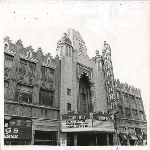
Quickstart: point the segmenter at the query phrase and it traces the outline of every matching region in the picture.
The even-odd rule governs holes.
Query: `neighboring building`
[[[54,60],[49,53],[44,56],[40,47],[37,52],[34,52],[31,46],[24,48],[20,39],[16,44],[11,43],[11,42],[7,36],[4,41],[5,45],[4,50],[4,116],[4,145],[27,145],[31,144],[42,145],[58,145],[59,117],[59,95],[60,73],[60,60],[56,58]]]
[[[111,58],[111,47],[105,42],[102,51],[102,57],[97,49],[96,56],[90,59],[87,54],[87,50],[84,41],[79,33],[73,29],[69,29],[67,33],[64,33],[62,38],[58,41],[56,50],[57,54],[55,60],[48,54],[44,56],[40,47],[37,52],[34,52],[31,46],[26,48],[23,47],[20,40],[16,44],[12,44],[8,37],[5,38],[5,45],[4,52],[5,56],[4,65],[4,84],[5,90],[4,111],[5,115],[4,119],[5,135],[5,144],[12,144],[16,145],[23,144],[39,145],[86,146],[118,145],[119,143],[129,145],[137,144],[137,141],[144,139],[144,135],[146,135],[146,119],[140,91],[136,89],[120,83],[119,81],[114,80],[113,68]],[[123,139],[121,138],[125,135],[127,138]],[[135,136],[133,132],[137,133]],[[132,137],[136,138],[136,143],[134,138]]]
[[[128,144],[133,145],[138,144],[140,140],[147,140],[147,124],[146,117],[145,113],[140,89],[137,89],[132,86],[130,86],[127,84],[120,83],[120,81],[119,80],[115,80],[115,84],[117,97],[117,101],[119,110],[119,112],[120,113],[116,114],[116,123],[115,125],[121,144]],[[123,137],[125,136],[126,138]],[[129,144],[128,142],[129,139]]]

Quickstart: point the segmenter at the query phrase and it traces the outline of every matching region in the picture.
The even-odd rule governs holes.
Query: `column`
[[[106,134],[107,138],[107,146],[109,146],[109,138],[108,134]]]
[[[32,120],[32,136],[31,145],[34,145],[35,133],[33,122]]]
[[[36,63],[35,76],[35,81],[33,90],[33,94],[32,98],[33,100],[33,104],[39,104],[39,96],[41,81],[40,83],[41,79],[41,68],[42,56],[42,52],[41,48],[38,48],[37,55],[38,62]]]
[[[74,133],[74,146],[77,146],[77,133]]]
[[[96,146],[98,146],[97,137],[97,133],[96,136]]]
[[[60,146],[60,132],[57,132],[57,146]]]

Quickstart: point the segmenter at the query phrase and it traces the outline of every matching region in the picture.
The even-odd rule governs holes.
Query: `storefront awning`
[[[130,140],[130,139],[127,134],[123,133],[120,133],[120,138],[121,136],[122,140]]]
[[[143,140],[143,135],[141,134],[137,134],[137,136],[139,140]]]
[[[129,137],[133,140],[138,140],[137,136],[133,134],[129,134]]]

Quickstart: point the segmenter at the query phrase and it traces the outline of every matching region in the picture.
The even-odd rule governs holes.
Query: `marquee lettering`
[[[4,138],[18,138],[18,135],[4,135]]]
[[[109,93],[112,93],[113,92],[113,88],[111,87],[108,89]]]
[[[109,64],[106,64],[105,67],[106,71],[107,70],[110,68]]]
[[[70,119],[77,120],[79,119],[80,120],[85,120],[87,118],[83,115],[81,116],[68,116],[68,119],[72,120]]]
[[[109,101],[112,101],[114,98],[113,94],[110,94],[109,97]]]
[[[109,85],[113,82],[112,81],[108,80],[106,81],[108,86]]]
[[[106,75],[107,77],[111,76],[111,72],[109,71],[107,71]]]
[[[99,120],[109,120],[109,117],[99,116],[96,118]]]

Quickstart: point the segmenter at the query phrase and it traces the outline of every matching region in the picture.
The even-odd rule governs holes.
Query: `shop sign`
[[[33,130],[48,131],[59,131],[59,122],[55,121],[48,120],[44,120],[38,121],[40,120],[34,120],[33,123]]]
[[[62,132],[70,132],[87,131],[108,131],[113,132],[115,131],[114,126],[114,121],[112,116],[104,112],[100,112],[93,114],[93,120],[92,118],[92,114],[85,114],[80,112],[77,114],[74,113],[74,112],[70,112],[67,114],[62,116],[61,126],[62,130]]]
[[[85,114],[85,113],[78,112],[78,114],[75,114],[75,112],[69,112],[68,114],[62,115],[62,132],[66,132],[79,131],[89,131],[87,130],[91,129],[92,125],[92,119],[91,119],[89,114]]]
[[[60,146],[67,146],[67,140],[65,139],[60,139]]]
[[[14,127],[7,127],[9,128],[4,128],[4,138],[7,139],[22,139],[31,140],[32,138],[32,128],[26,127],[28,128]]]
[[[8,122],[3,122],[7,125],[4,125],[4,138],[7,139],[22,139],[31,140],[32,138],[32,125],[31,120],[14,119],[13,119],[11,119],[8,124]]]
[[[4,138],[7,138],[12,139],[10,138],[14,139],[18,139],[18,128],[14,128],[8,127],[10,128],[5,128],[4,131]]]
[[[110,115],[104,112],[100,112],[93,114],[93,130],[106,131],[110,131],[114,132],[115,128],[114,130],[114,120],[113,116]]]
[[[67,134],[65,133],[60,133],[60,146],[67,146]]]
[[[103,54],[104,64],[105,76],[106,84],[108,99],[109,109],[112,110],[116,109],[116,101],[115,103],[116,99],[115,95],[114,82],[113,71],[112,67],[111,56],[111,50],[109,45],[105,42],[104,45],[103,53],[102,56]]]

